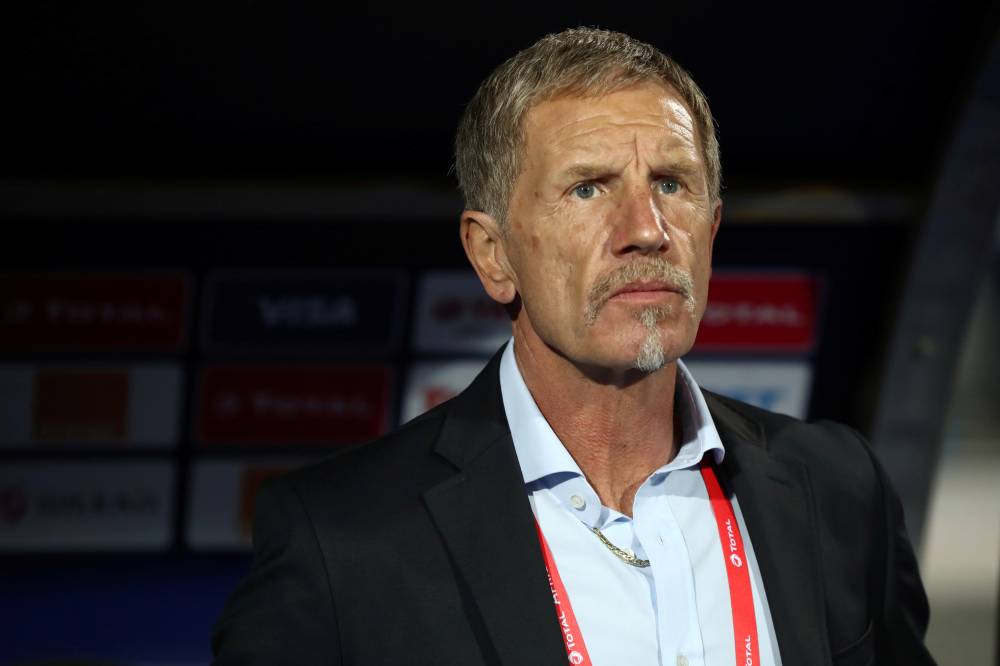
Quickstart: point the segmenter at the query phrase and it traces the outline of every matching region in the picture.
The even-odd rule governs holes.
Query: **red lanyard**
[[[757,627],[754,608],[748,561],[732,504],[722,491],[712,465],[702,464],[701,471],[716,520],[729,584],[734,633],[736,662],[737,666],[756,666],[760,664]]]
[[[717,524],[727,574],[733,618],[736,666],[756,666],[760,665],[757,629],[750,578],[743,542],[731,503],[723,493],[711,464],[702,464],[701,471]],[[584,642],[583,637],[550,549],[536,519],[536,524],[551,591],[570,665],[593,666]]]
[[[592,666],[591,660],[584,643],[582,635],[563,583],[560,576],[550,549],[536,519],[536,525],[547,571],[550,587],[568,658],[570,664]]]

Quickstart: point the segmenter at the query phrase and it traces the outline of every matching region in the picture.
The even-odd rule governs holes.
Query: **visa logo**
[[[331,299],[321,296],[271,298],[264,296],[258,300],[258,311],[263,322],[270,327],[318,328],[337,327],[345,327],[357,325],[359,318],[355,302],[351,298],[345,297]]]

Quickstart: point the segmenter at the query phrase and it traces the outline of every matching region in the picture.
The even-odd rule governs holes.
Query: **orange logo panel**
[[[33,425],[34,437],[37,441],[55,443],[92,442],[98,441],[119,443],[126,441],[129,391],[129,379],[127,371],[67,371],[43,370],[38,373],[35,380]]]

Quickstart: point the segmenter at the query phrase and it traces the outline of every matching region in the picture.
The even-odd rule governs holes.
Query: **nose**
[[[666,231],[667,227],[666,220],[655,204],[653,195],[648,187],[636,187],[623,194],[619,207],[614,238],[614,251],[617,256],[626,256],[630,254],[650,255],[668,250],[670,241]]]

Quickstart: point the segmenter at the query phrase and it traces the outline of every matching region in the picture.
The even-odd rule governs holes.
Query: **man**
[[[712,246],[721,218],[719,153],[707,100],[687,73],[655,49],[621,34],[579,28],[546,37],[497,68],[476,94],[462,119],[456,143],[457,171],[467,204],[460,223],[463,246],[490,297],[509,307],[514,337],[465,392],[389,436],[268,484],[257,499],[254,569],[230,601],[215,633],[216,664],[596,664],[755,664],[933,664],[921,641],[929,614],[897,500],[868,447],[851,430],[831,423],[809,425],[701,391],[678,359],[691,348],[706,302]]]

